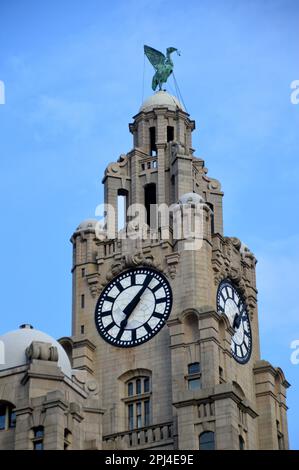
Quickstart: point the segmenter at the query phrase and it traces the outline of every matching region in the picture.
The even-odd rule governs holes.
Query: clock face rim
[[[224,287],[230,287],[237,294],[241,301],[243,305],[243,310],[245,310],[246,314],[249,331],[249,341],[246,355],[242,357],[238,356],[233,350],[232,345],[234,343],[236,344],[232,336],[231,347],[231,353],[234,358],[238,363],[243,365],[248,363],[251,358],[253,346],[252,332],[250,320],[246,303],[243,295],[239,291],[238,289],[231,280],[226,278],[220,282],[218,286],[216,299],[217,305],[217,311],[222,315],[226,315],[225,311],[220,310],[219,305],[219,300],[221,292]]]
[[[171,286],[169,281],[166,277],[164,273],[152,267],[142,266],[131,267],[122,271],[111,279],[104,288],[98,298],[95,309],[95,315],[94,315],[96,327],[99,334],[106,342],[115,347],[120,348],[132,348],[144,344],[158,334],[165,325],[167,320],[169,317],[172,309],[173,301],[173,295]],[[101,321],[101,314],[99,310],[104,302],[107,295],[120,278],[125,278],[131,275],[129,273],[140,274],[152,273],[153,277],[159,280],[160,285],[164,287],[165,292],[166,306],[161,318],[154,328],[151,328],[151,332],[141,338],[128,341],[117,340],[106,331],[105,327]],[[151,318],[155,310],[156,304],[155,305],[154,310],[149,319]],[[130,331],[135,330],[138,328],[131,328]],[[143,323],[147,324],[149,320],[148,320]],[[115,298],[116,301],[119,294]],[[140,284],[141,289],[143,284]]]

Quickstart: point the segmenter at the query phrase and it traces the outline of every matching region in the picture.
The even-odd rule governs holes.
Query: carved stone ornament
[[[38,341],[33,341],[30,345],[30,346],[26,348],[26,355],[29,360],[30,361],[34,359],[57,362],[58,360],[58,352],[57,347],[51,345],[51,343],[40,342]]]
[[[86,278],[89,288],[91,295],[94,298],[98,296],[100,294],[101,290],[101,286],[99,281],[100,275],[99,273],[93,273],[95,274],[90,274],[86,276]]]
[[[123,174],[123,170],[126,166],[128,163],[128,159],[127,155],[123,154],[121,154],[117,162],[110,163],[106,169],[105,172],[105,176],[118,176],[121,174]]]
[[[246,246],[237,237],[219,237],[221,236],[213,238],[213,249],[212,262],[214,273],[214,280],[216,287],[224,279],[229,278],[238,288],[245,300],[249,311],[252,317],[252,315],[257,303],[257,292],[255,284],[255,270],[256,260],[254,256]]]
[[[86,371],[82,370],[76,370],[74,374],[73,378],[85,391],[89,396],[97,396],[99,393],[99,386],[98,382],[94,379],[90,377],[90,376]]]
[[[140,252],[134,254],[122,256],[119,260],[113,263],[111,267],[111,271],[106,275],[106,280],[109,281],[124,270],[131,267],[143,266],[152,267],[157,269],[163,271],[161,265],[155,261],[153,255],[149,254],[150,255],[145,255]],[[103,283],[103,288],[105,285]]]

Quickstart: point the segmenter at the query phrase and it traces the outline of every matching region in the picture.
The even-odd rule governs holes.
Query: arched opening
[[[214,432],[210,431],[205,431],[207,432],[203,432],[199,437],[199,450],[215,450],[215,437]]]
[[[155,183],[148,183],[144,188],[144,202],[146,213],[146,224],[152,228],[155,228],[156,220],[155,213],[155,209],[154,205],[156,205],[156,187]]]
[[[61,345],[65,351],[71,364],[72,366],[73,364],[72,352],[73,350],[73,343],[71,338],[67,337],[63,337],[58,340],[58,341]]]

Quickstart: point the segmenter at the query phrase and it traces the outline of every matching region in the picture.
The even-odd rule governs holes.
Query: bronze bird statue
[[[171,54],[176,51],[179,56],[181,54],[176,48],[172,47],[168,47],[166,51],[166,56],[161,52],[151,47],[144,45],[144,52],[147,57],[149,61],[153,66],[155,68],[156,72],[152,80],[152,89],[155,91],[158,85],[161,92],[162,88],[162,84],[166,82],[173,70],[174,65],[171,59]]]

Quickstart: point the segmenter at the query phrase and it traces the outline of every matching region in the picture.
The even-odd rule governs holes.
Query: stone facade
[[[115,208],[114,225],[118,223],[118,195],[125,196],[126,205],[145,204],[145,188],[152,184],[157,204],[166,204],[179,211],[186,195],[194,193],[201,196],[203,215],[203,237],[200,250],[186,250],[184,235],[175,239],[169,222],[159,218],[154,228],[145,230],[143,239],[106,239],[98,236],[96,220],[88,220],[79,225],[71,239],[73,246],[73,311],[72,338],[63,338],[60,342],[67,352],[72,365],[72,377],[67,377],[58,367],[55,351],[42,353],[50,345],[32,344],[27,352],[28,361],[25,365],[0,371],[0,399],[4,403],[12,403],[16,411],[16,427],[0,432],[0,448],[28,449],[34,446],[33,429],[44,426],[44,449],[63,449],[64,445],[74,449],[199,449],[199,438],[205,434],[213,437],[215,449],[288,449],[286,393],[287,383],[282,371],[260,358],[256,283],[255,278],[256,258],[239,239],[223,236],[222,193],[220,182],[209,177],[203,160],[194,156],[191,135],[196,126],[180,104],[162,106],[164,92],[158,92],[159,100],[152,99],[150,106],[143,106],[128,128],[133,135],[133,149],[108,166],[104,174],[105,202]],[[94,313],[98,297],[108,282],[117,274],[135,266],[152,266],[168,278],[174,296],[173,307],[166,326],[149,341],[137,347],[124,349],[110,345],[100,337],[95,326]],[[246,304],[251,324],[253,349],[249,362],[243,365],[236,362],[231,353],[231,339],[234,332],[226,316],[217,311],[216,297],[219,283],[228,278],[240,293]],[[129,406],[138,407],[138,403],[149,408],[146,424],[141,416],[139,426],[129,426]],[[139,394],[128,395],[128,384],[135,386],[137,380],[147,384]],[[190,375],[188,365],[200,364],[197,375]],[[197,387],[190,387],[190,380],[197,380]],[[132,226],[133,231],[141,228]]]

